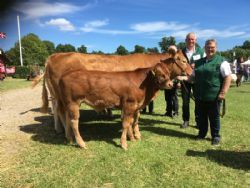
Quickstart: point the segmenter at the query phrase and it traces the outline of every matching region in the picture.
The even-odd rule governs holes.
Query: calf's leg
[[[132,126],[133,128],[134,134],[136,139],[139,140],[141,139],[141,135],[139,129],[138,120],[139,122],[140,113],[138,110],[136,113],[135,111],[134,117],[134,121]]]
[[[70,128],[72,128],[73,133],[75,137],[76,142],[81,148],[85,148],[86,150],[86,145],[81,136],[79,132],[79,128],[78,126],[80,113],[79,115],[79,105],[77,104],[73,104],[68,107],[67,116],[67,123],[66,134],[70,140]]]
[[[123,126],[122,130],[121,141],[121,147],[125,150],[127,150],[127,135],[130,128],[131,130],[131,126],[133,121],[133,117],[125,115],[124,115],[122,123],[122,128]]]

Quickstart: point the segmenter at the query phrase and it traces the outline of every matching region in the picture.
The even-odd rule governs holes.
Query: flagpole
[[[19,16],[18,14],[17,17],[17,21],[18,29],[19,43],[20,54],[20,58],[21,66],[23,66],[22,52],[21,42],[20,29]]]

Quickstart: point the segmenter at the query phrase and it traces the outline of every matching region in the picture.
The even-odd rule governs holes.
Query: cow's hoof
[[[136,140],[134,137],[129,139],[131,140],[129,141],[135,142]]]
[[[135,135],[136,140],[141,140],[141,135]]]
[[[80,148],[87,149],[85,142],[81,141],[77,141],[77,145],[78,144]]]
[[[122,144],[121,147],[126,151],[128,148],[127,144]]]

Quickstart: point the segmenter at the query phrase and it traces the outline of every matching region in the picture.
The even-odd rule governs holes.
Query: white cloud
[[[91,5],[89,4],[88,4],[84,6],[78,6],[68,3],[59,3],[57,2],[53,3],[49,3],[41,1],[34,2],[30,1],[26,2],[23,2],[18,4],[15,8],[18,11],[23,13],[26,17],[26,18],[33,19],[49,16],[55,16],[64,14],[69,13],[73,13],[77,11],[85,9]]]
[[[100,29],[96,29],[98,28],[109,24],[109,20],[107,19],[103,20],[95,20],[87,22],[83,25],[85,26],[80,28],[80,29],[85,32],[95,32],[99,30]]]
[[[131,26],[131,29],[135,31],[144,32],[156,32],[170,30],[179,30],[184,29],[190,27],[189,25],[183,24],[179,24],[175,22],[164,22],[160,21],[158,22],[152,22],[138,23]]]
[[[51,20],[46,22],[45,24],[48,25],[54,26],[58,27],[61,31],[74,31],[75,29],[75,27],[67,20],[63,18],[60,18],[56,19],[51,19]]]
[[[175,38],[184,39],[189,32],[195,32],[199,39],[218,38],[222,38],[239,37],[246,36],[247,32],[246,28],[239,31],[239,27],[230,26],[230,27],[221,30],[217,29],[201,29],[199,24],[195,23],[191,25],[174,22],[167,22],[161,21],[151,22],[147,22],[132,24],[128,30],[101,29],[101,27],[105,26],[109,24],[109,19],[103,20],[98,20],[87,22],[83,27],[79,29],[84,32],[88,32],[106,34],[118,35],[123,34],[141,34],[143,33],[149,35],[148,38],[156,38],[160,36],[164,36],[164,32],[167,35],[174,36]]]
[[[97,27],[101,27],[109,24],[109,20],[107,19],[103,20],[96,20],[89,22],[88,22],[83,26],[87,27],[96,28]]]

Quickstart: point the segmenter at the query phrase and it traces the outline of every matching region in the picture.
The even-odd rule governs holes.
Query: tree
[[[162,53],[163,52],[164,54],[164,52],[168,52],[167,51],[169,47],[169,46],[174,45],[175,45],[176,42],[174,37],[170,36],[171,37],[163,37],[161,42],[159,42],[159,45]]]
[[[152,47],[154,48],[147,48],[147,52],[150,53],[159,53],[159,51],[157,47]]]
[[[121,55],[125,55],[129,54],[128,50],[123,46],[121,44],[117,49],[115,53],[116,54]]]
[[[135,45],[134,48],[133,54],[134,53],[145,53],[146,52],[145,47],[139,45]]]
[[[250,50],[250,40],[246,40],[243,44],[242,48],[245,49],[246,49]]]
[[[87,53],[87,47],[86,47],[83,45],[81,45],[81,46],[77,48],[77,51],[81,53]]]
[[[55,47],[54,43],[50,41],[44,40],[43,42],[45,45],[49,55],[53,54],[55,51]]]
[[[76,51],[75,47],[70,44],[64,44],[66,45],[60,44],[59,43],[56,47],[56,52],[75,52]]]
[[[92,51],[91,54],[104,54],[104,52],[103,52],[99,50],[100,51]]]
[[[184,49],[186,47],[186,43],[184,42],[180,42],[177,44],[177,48],[180,49]]]
[[[47,50],[46,45],[40,40],[38,36],[32,33],[29,34],[21,38],[22,48],[23,65],[30,65],[34,64],[39,65],[44,65],[44,63],[49,54]],[[10,49],[7,53],[13,65],[20,65],[19,45],[19,42],[16,42],[14,47]]]

